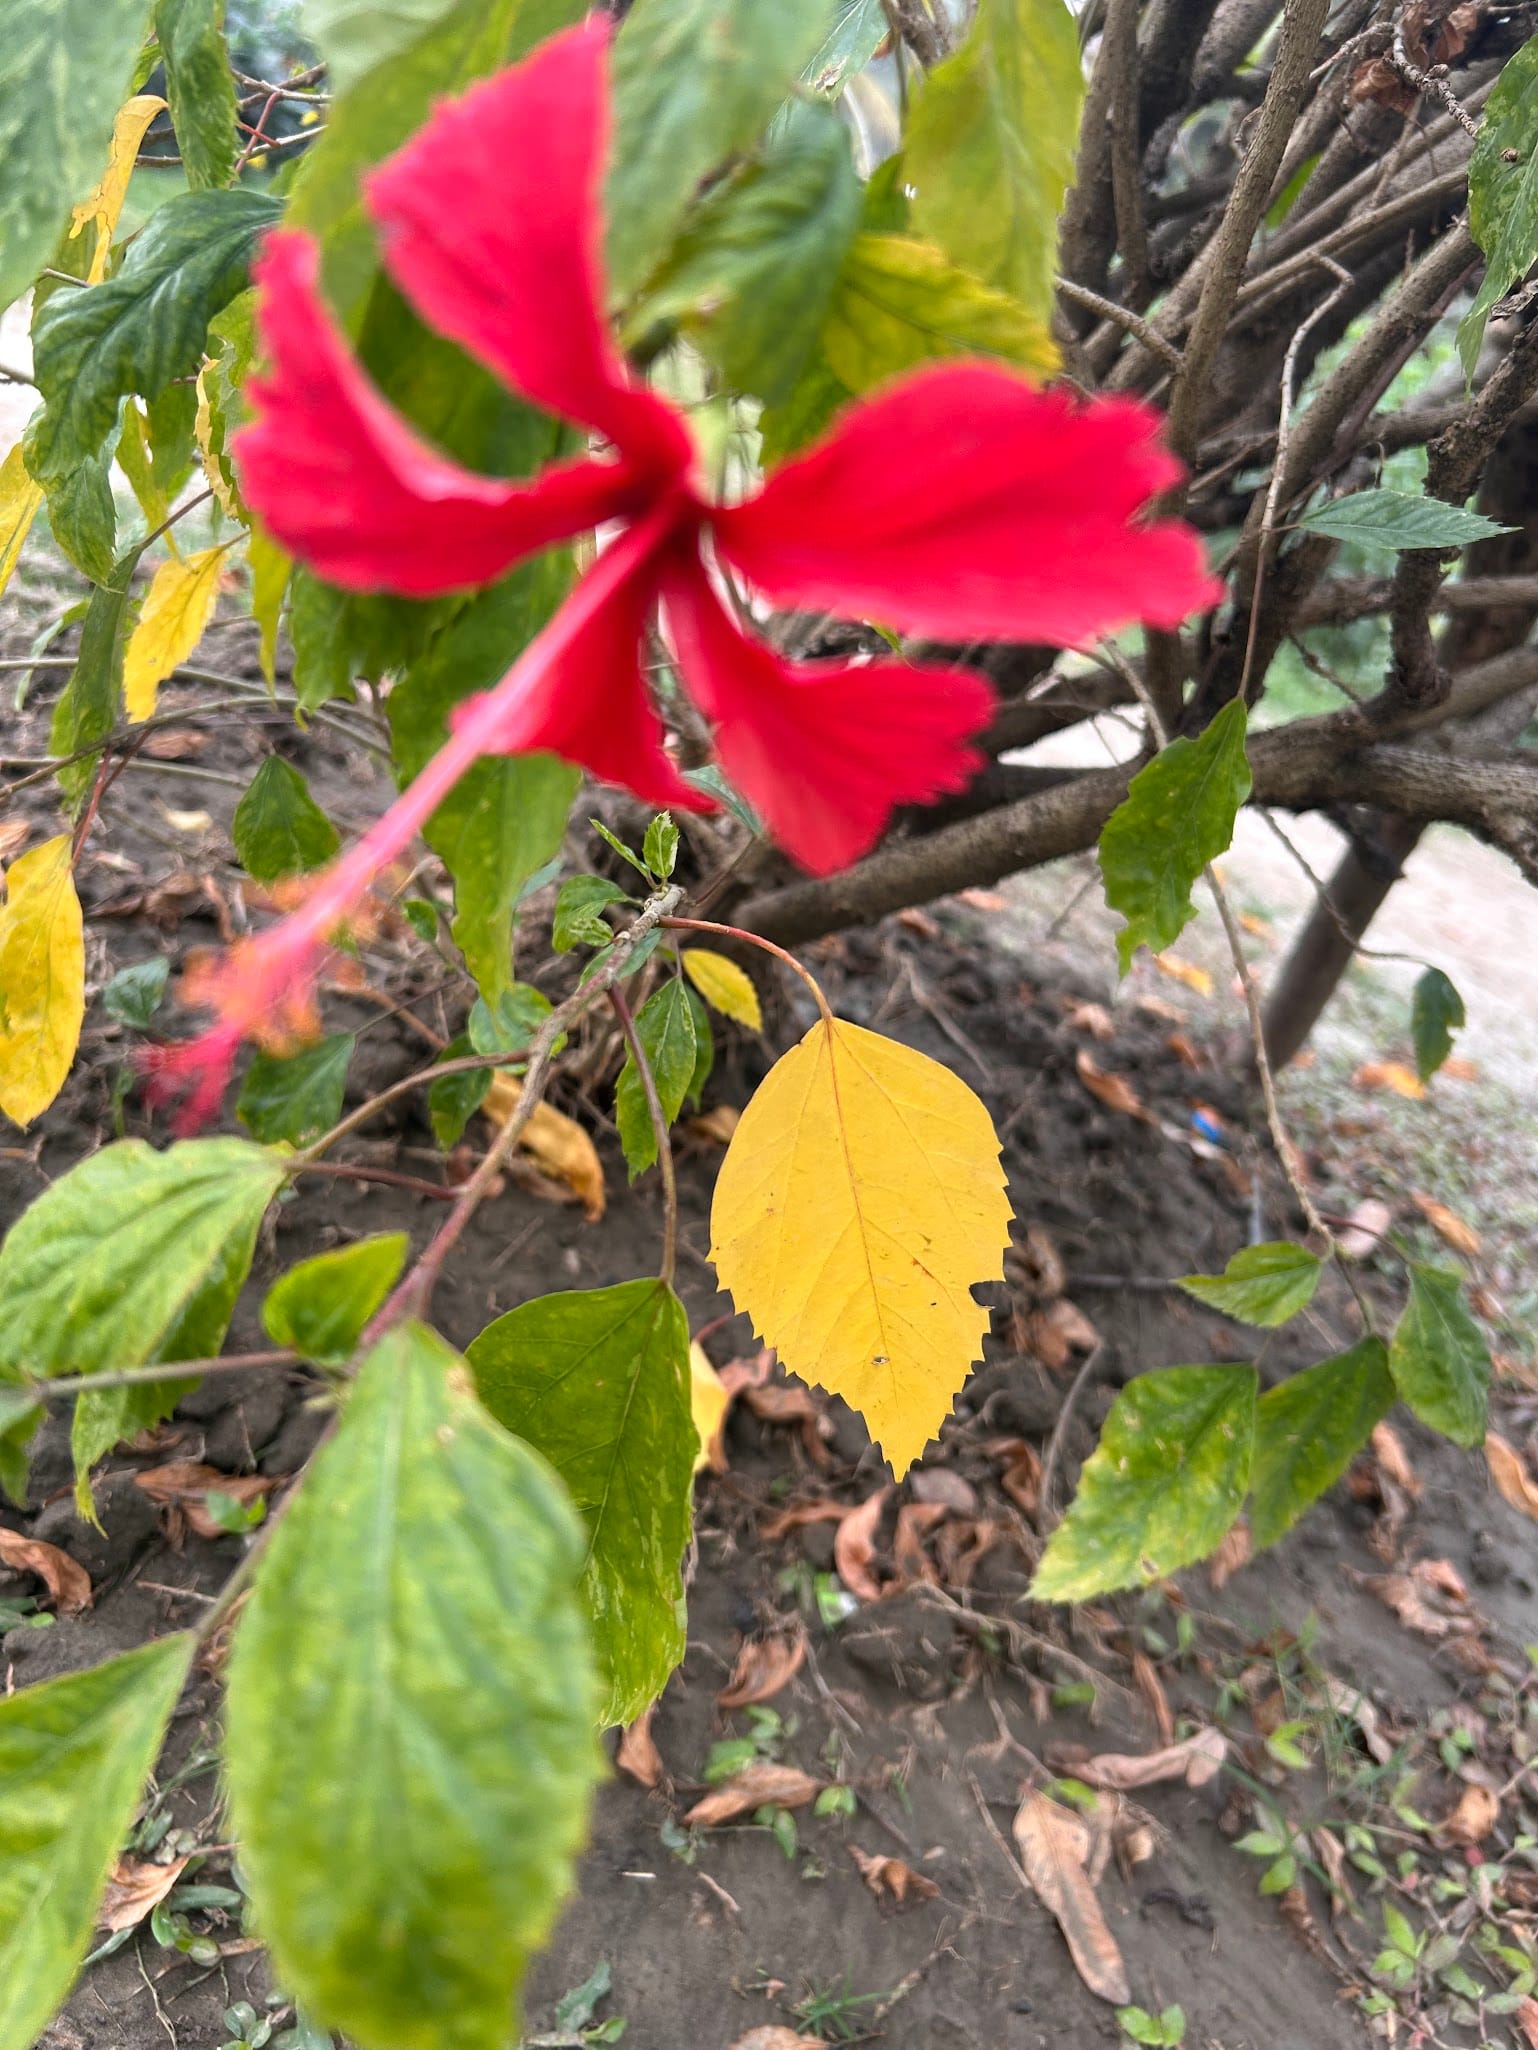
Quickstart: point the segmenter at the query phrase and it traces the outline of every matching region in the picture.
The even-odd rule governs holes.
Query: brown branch
[[[1391,578],[1356,577],[1322,580],[1299,607],[1297,627],[1346,624],[1388,610],[1392,588]],[[1538,574],[1505,576],[1473,577],[1442,584],[1431,601],[1431,610],[1440,613],[1486,612],[1538,608]]]
[[[1075,180],[1065,203],[1061,235],[1061,265],[1066,274],[1098,299],[1117,240],[1112,167],[1113,133],[1119,103],[1126,121],[1136,128],[1136,41],[1139,0],[1109,0],[1101,41],[1088,84],[1080,126]],[[1128,99],[1129,69],[1132,96]]]

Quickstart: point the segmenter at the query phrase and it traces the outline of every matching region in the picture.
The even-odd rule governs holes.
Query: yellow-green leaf
[[[981,1346],[990,1312],[973,1298],[973,1284],[1002,1277],[1010,1214],[996,1136],[984,1105],[957,1077],[919,1052],[853,1025],[824,1018],[771,1070],[741,1119],[718,1178],[712,1213],[712,1256],[724,1287],[789,1369],[843,1397],[861,1413],[899,1478],[934,1437]]]
[[[681,962],[690,981],[709,1005],[724,1016],[755,1031],[762,1030],[762,1015],[757,991],[745,971],[728,957],[708,949],[692,948],[681,951]]]
[[[863,234],[857,237],[845,260],[821,337],[822,353],[835,376],[853,392],[860,393],[926,361],[964,355],[994,356],[1038,377],[1049,377],[1059,366],[1059,355],[1043,317],[1015,298],[958,268],[936,244],[896,234]]]
[[[270,691],[275,686],[277,637],[282,604],[293,566],[292,560],[264,530],[253,526],[248,535],[247,554],[252,586],[252,614],[260,630],[260,663]]]
[[[42,488],[33,481],[24,465],[22,445],[18,443],[0,465],[0,592],[4,591],[14,571],[31,525],[45,498]]]
[[[115,118],[107,167],[93,191],[72,210],[71,240],[93,224],[97,235],[86,277],[87,284],[99,283],[105,275],[112,236],[118,220],[143,136],[156,115],[167,106],[164,99],[154,95],[141,95],[128,99]]]
[[[124,658],[124,692],[127,717],[136,723],[154,714],[159,683],[194,652],[211,618],[218,595],[217,585],[227,545],[168,560],[156,571],[138,623],[129,639]]]
[[[0,1108],[17,1123],[25,1126],[53,1101],[64,1081],[78,1042],[84,1008],[83,919],[71,872],[70,836],[63,834],[16,858],[5,875],[5,903],[0,909]]]

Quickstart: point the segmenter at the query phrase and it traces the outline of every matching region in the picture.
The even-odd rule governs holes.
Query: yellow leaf
[[[731,1398],[701,1346],[692,1342],[689,1349],[691,1377],[691,1416],[700,1442],[693,1468],[695,1475],[714,1462],[713,1453]]]
[[[27,473],[23,462],[22,449],[19,443],[0,466],[0,592],[4,591],[16,566],[21,550],[34,518],[43,502],[44,494]]]
[[[592,1222],[603,1216],[607,1202],[602,1166],[589,1135],[579,1124],[543,1101],[537,1105],[518,1140],[519,1147],[530,1154],[550,1175],[565,1182],[582,1200],[586,1218]],[[482,1106],[487,1116],[498,1125],[504,1124],[522,1100],[523,1086],[519,1078],[499,1073],[494,1076]]]
[[[1184,984],[1198,994],[1211,995],[1213,988],[1213,978],[1208,971],[1169,952],[1153,955],[1155,965],[1161,973]]]
[[[218,503],[227,517],[242,524],[240,509],[218,452],[213,448],[211,400],[207,382],[208,374],[215,366],[214,358],[207,358],[198,372],[195,383],[196,399],[194,435],[202,469]]]
[[[712,1254],[721,1282],[787,1368],[837,1394],[858,1410],[900,1478],[938,1429],[980,1348],[991,1313],[973,1299],[972,1284],[1001,1277],[1010,1219],[997,1139],[984,1106],[958,1078],[923,1054],[853,1025],[824,1018],[777,1063],[748,1105],[723,1163],[712,1203]]]
[[[1390,1090],[1411,1100],[1424,1099],[1428,1090],[1415,1071],[1403,1063],[1395,1061],[1365,1062],[1355,1070],[1351,1078],[1352,1085],[1363,1090]]]
[[[184,557],[171,557],[157,569],[137,624],[127,644],[124,659],[124,689],[127,714],[131,721],[143,721],[155,712],[158,684],[193,653],[205,630],[217,600],[219,575],[228,544]]]
[[[84,1011],[84,960],[82,915],[71,872],[70,836],[61,835],[18,857],[5,873],[6,899],[0,910],[0,1108],[19,1125],[27,1125],[53,1101],[64,1081],[77,1045]]]
[[[94,222],[96,229],[96,242],[85,282],[95,284],[104,278],[112,236],[118,220],[143,136],[156,115],[167,106],[165,100],[152,94],[130,98],[116,115],[107,169],[89,196],[72,210],[71,240]]]
[[[712,950],[693,948],[682,950],[680,958],[688,979],[709,1005],[724,1016],[755,1031],[762,1031],[762,1015],[757,991],[745,971],[728,957]]]

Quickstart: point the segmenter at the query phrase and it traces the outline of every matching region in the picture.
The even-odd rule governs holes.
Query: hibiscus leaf
[[[802,70],[802,83],[813,91],[836,100],[848,78],[865,67],[892,29],[883,0],[837,0],[833,23]]]
[[[1394,1402],[1395,1390],[1382,1340],[1372,1335],[1346,1351],[1291,1376],[1261,1397],[1257,1408],[1252,1478],[1254,1497],[1250,1523],[1257,1545],[1273,1544],[1342,1473]]]
[[[1247,1324],[1268,1328],[1279,1326],[1298,1313],[1313,1298],[1320,1272],[1320,1259],[1303,1247],[1284,1240],[1246,1247],[1231,1257],[1222,1276],[1190,1275],[1180,1278],[1178,1285],[1193,1297]]]
[[[931,72],[919,90],[907,126],[903,161],[908,181],[915,188],[914,221],[959,266],[1014,296],[1045,328],[1052,318],[1057,219],[1073,175],[1083,88],[1077,24],[1065,0],[980,0],[971,30],[960,48]]]
[[[687,986],[674,977],[648,999],[636,1016],[636,1032],[652,1073],[665,1121],[671,1125],[691,1090],[700,1060],[699,1036]],[[616,1082],[616,1120],[632,1180],[657,1159],[657,1143],[640,1071],[629,1054]]]
[[[254,1055],[237,1101],[236,1114],[257,1139],[267,1143],[285,1141],[298,1146],[328,1129],[340,1118],[347,1070],[357,1041],[353,1034],[343,1033],[328,1036],[287,1056],[279,1056],[259,1049]]]
[[[1237,698],[1225,705],[1198,739],[1177,738],[1133,779],[1127,797],[1103,828],[1098,852],[1107,903],[1128,921],[1116,937],[1121,969],[1126,974],[1138,945],[1146,944],[1157,953],[1171,946],[1194,913],[1190,890],[1203,868],[1230,847],[1237,810],[1249,794],[1251,777],[1245,750],[1246,708]]]
[[[823,355],[835,376],[854,393],[861,393],[923,362],[957,356],[991,355],[1044,378],[1058,367],[1058,353],[1045,323],[1017,300],[958,269],[936,245],[894,234],[862,234],[854,242],[840,274],[822,336]]]
[[[1485,1432],[1491,1364],[1486,1344],[1463,1299],[1463,1280],[1457,1270],[1412,1263],[1409,1270],[1410,1296],[1390,1342],[1389,1365],[1400,1395],[1421,1420],[1463,1446],[1478,1446]]]
[[[339,96],[377,65],[399,55],[450,11],[454,0],[392,0],[384,7],[376,0],[305,0],[304,23],[306,34],[326,61],[328,89]]]
[[[1362,546],[1394,550],[1428,548],[1451,550],[1485,538],[1515,531],[1479,514],[1422,494],[1384,489],[1358,491],[1332,500],[1299,518],[1298,527]]]
[[[602,1721],[628,1723],[658,1695],[685,1648],[684,1592],[680,1570],[689,1537],[692,1473],[697,1443],[692,1417],[687,1324],[681,1303],[665,1283],[646,1278],[607,1288],[547,1295],[523,1305],[490,1324],[467,1348],[479,1393],[493,1417],[548,1458],[565,1482],[590,1534],[582,1587],[606,1691]]]
[[[1465,1007],[1459,991],[1442,970],[1428,967],[1417,980],[1412,995],[1412,1034],[1418,1071],[1422,1081],[1429,1081],[1447,1059],[1451,1051],[1454,1033],[1466,1023]]]
[[[314,802],[301,773],[277,754],[268,756],[237,804],[231,823],[231,836],[238,859],[251,877],[264,883],[320,867],[330,859],[340,845],[337,829]]]
[[[399,1278],[409,1247],[408,1235],[398,1232],[362,1238],[350,1245],[311,1257],[288,1270],[269,1290],[262,1304],[263,1325],[275,1345],[289,1347],[322,1364],[343,1365],[351,1358],[365,1327]]]
[[[83,198],[106,163],[116,114],[129,89],[133,67],[148,25],[151,0],[28,0],[25,6],[8,8],[0,60],[0,159],[6,170],[0,185],[0,310],[10,305],[31,283],[61,237],[72,204]]]
[[[4,901],[0,905],[0,1110],[24,1128],[53,1102],[64,1082],[75,1055],[83,1019],[85,962],[82,913],[71,867],[72,837],[63,833],[17,856],[4,872]]]
[[[130,548],[114,562],[108,581],[92,593],[82,624],[74,670],[54,709],[50,727],[50,745],[54,754],[65,758],[105,738],[115,726],[121,700],[124,652],[128,625],[128,595],[142,542]],[[94,753],[57,770],[58,783],[71,807],[77,809],[93,784],[98,757]]]
[[[236,158],[236,104],[234,84],[223,31],[225,0],[157,0],[155,15],[156,36],[165,69],[167,97],[178,150],[188,186],[194,191],[227,184]]]
[[[1044,1552],[1030,1592],[1039,1600],[1076,1601],[1124,1587],[1145,1585],[1212,1552],[1237,1517],[1249,1482],[1258,1381],[1254,1368],[1242,1364],[1173,1367],[1136,1376],[1117,1396],[1103,1428],[1100,1443],[1082,1470],[1077,1497]]]
[[[666,253],[674,231],[706,173],[754,144],[826,30],[827,0],[780,0],[768,7],[759,0],[635,0],[622,25],[613,50],[615,142],[607,190],[607,254],[613,289],[623,298],[643,283]]]
[[[1469,228],[1487,258],[1486,274],[1475,300],[1460,324],[1456,340],[1467,377],[1472,380],[1491,307],[1529,270],[1538,254],[1538,37],[1525,42],[1509,60],[1494,87],[1481,118],[1469,169]]]

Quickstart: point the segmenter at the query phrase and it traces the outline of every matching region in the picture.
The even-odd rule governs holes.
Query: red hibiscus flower
[[[202,1057],[225,1071],[238,1039],[294,1002],[326,937],[474,761],[486,754],[549,750],[660,805],[708,807],[671,762],[643,675],[647,630],[660,623],[684,686],[711,724],[721,765],[790,854],[819,874],[844,866],[874,844],[894,807],[959,789],[982,762],[970,744],[992,706],[988,685],[970,671],[898,660],[791,662],[745,627],[731,579],[777,605],[859,618],[942,639],[1077,642],[1137,620],[1169,628],[1215,596],[1194,533],[1180,523],[1138,524],[1141,509],[1180,472],[1156,439],[1158,416],[1129,399],[1083,403],[984,362],[951,363],[911,374],[848,410],[831,432],[740,506],[715,506],[704,494],[686,419],[631,376],[606,322],[600,203],[610,121],[607,30],[597,19],[549,39],[528,59],[439,108],[419,135],[364,183],[390,277],[422,318],[535,403],[587,429],[604,451],[554,465],[528,483],[471,473],[428,446],[370,384],[318,293],[318,250],[302,232],[272,232],[256,267],[267,370],[248,387],[255,417],[234,442],[244,493],[272,535],[322,577],[348,588],[427,596],[484,584],[539,549],[610,522],[621,530],[498,687],[458,707],[447,744],[369,833],[323,877],[305,907],[231,959]],[[170,1066],[201,1073],[190,1047]]]

